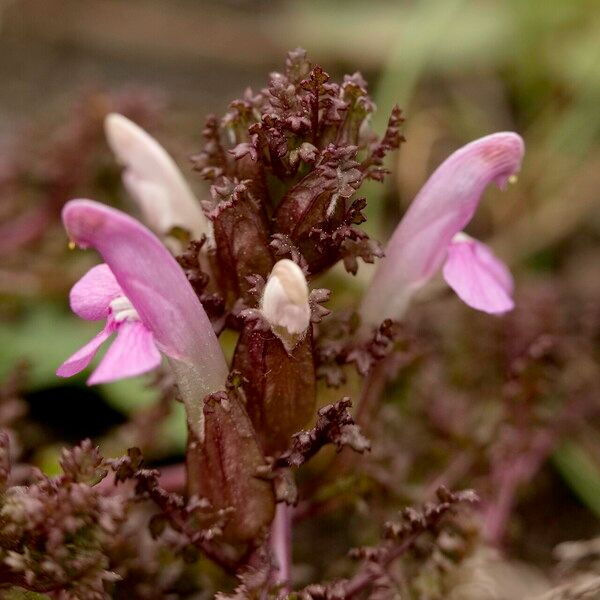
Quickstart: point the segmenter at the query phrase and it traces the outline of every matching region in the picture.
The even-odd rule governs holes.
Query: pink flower
[[[386,318],[401,318],[413,294],[429,281],[442,267],[445,280],[466,304],[474,308],[491,313],[502,313],[512,309],[513,282],[507,267],[483,244],[461,233],[472,218],[479,204],[483,192],[489,183],[494,182],[501,188],[519,171],[524,151],[523,140],[516,134],[507,132],[489,135],[468,144],[451,155],[432,175],[421,190],[391,237],[386,250],[386,257],[382,260],[368,289],[361,307],[361,314],[364,325],[375,326]]]
[[[134,219],[119,211],[90,200],[74,200],[64,205],[63,221],[70,238],[81,247],[93,247],[100,253],[106,264],[95,267],[76,284],[71,293],[71,306],[78,315],[91,320],[107,319],[105,330],[59,367],[58,375],[70,376],[87,366],[100,345],[116,330],[117,338],[90,379],[91,384],[145,372],[157,366],[160,360],[159,351],[166,355],[175,373],[180,394],[185,403],[190,424],[202,438],[203,428],[202,400],[207,395],[224,388],[228,372],[227,364],[211,324],[200,302],[177,262],[155,235]]]
[[[513,309],[514,303],[511,296],[514,288],[512,277],[506,265],[495,256],[488,246],[463,233],[458,233],[454,237],[447,249],[447,256],[443,269],[443,275],[446,282],[466,304],[476,309],[490,313],[503,313]]]
[[[58,376],[69,377],[79,372],[87,367],[103,343],[116,331],[117,336],[101,362],[88,380],[89,385],[108,382],[144,373],[157,367],[161,361],[161,356],[156,346],[152,332],[141,322],[139,315],[117,282],[108,265],[102,264],[93,268],[76,283],[70,294],[70,304],[74,313],[86,320],[106,320],[106,325],[94,338],[63,363],[57,371]]]

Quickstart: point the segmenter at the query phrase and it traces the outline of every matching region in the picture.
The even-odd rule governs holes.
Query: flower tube
[[[469,306],[490,313],[502,313],[512,308],[512,279],[508,270],[488,247],[461,233],[473,217],[485,188],[493,181],[502,189],[508,180],[519,171],[524,151],[522,138],[515,133],[505,132],[490,135],[472,142],[453,153],[431,176],[416,197],[388,243],[385,257],[381,262],[363,300],[360,312],[365,327],[376,326],[387,318],[397,319],[401,318],[413,294],[429,281],[445,263],[443,271],[446,281]]]
[[[186,406],[190,426],[201,439],[203,434],[203,415],[202,400],[206,395],[224,389],[228,371],[224,356],[207,315],[177,262],[155,235],[134,219],[119,211],[90,200],[72,200],[63,208],[63,221],[71,241],[84,248],[92,247],[100,253],[109,269],[97,274],[115,277],[104,290],[115,308],[115,298],[124,298],[116,304],[116,319],[139,322],[152,336],[152,343],[167,356],[176,376],[179,389]],[[92,291],[86,290],[91,299],[93,290],[102,289],[102,285],[93,280]]]

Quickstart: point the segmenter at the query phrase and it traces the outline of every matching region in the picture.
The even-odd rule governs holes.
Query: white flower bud
[[[292,351],[295,346],[302,340],[309,326],[311,313],[308,298],[308,288],[306,280],[302,271],[298,265],[289,259],[282,259],[274,265],[264,290],[260,307],[263,315],[269,323],[274,334],[278,336],[288,352]]]
[[[161,236],[167,235],[173,227],[181,227],[189,231],[196,240],[204,233],[209,234],[209,226],[198,202],[173,159],[156,140],[136,124],[120,114],[112,113],[105,118],[105,131],[108,143],[118,160],[125,168],[123,172],[123,183],[132,197],[139,205],[147,224]]]

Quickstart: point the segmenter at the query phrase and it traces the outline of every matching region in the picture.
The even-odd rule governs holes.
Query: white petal
[[[277,262],[273,268],[265,287],[261,301],[261,310],[265,318],[270,324],[274,333],[279,336],[289,352],[304,336],[310,323],[310,308],[308,300],[308,288],[306,280],[302,271],[298,265],[289,259],[284,259]]]
[[[176,226],[189,230],[194,238],[198,238],[208,230],[208,223],[198,202],[172,158],[156,140],[140,127],[122,115],[113,113],[107,116],[105,122],[105,130],[108,142],[117,158],[125,167],[123,177],[125,185],[138,203],[149,225],[163,235]]]

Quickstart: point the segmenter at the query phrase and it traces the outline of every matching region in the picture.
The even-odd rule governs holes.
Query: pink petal
[[[120,114],[112,113],[107,116],[105,122],[105,130],[108,143],[118,159],[125,167],[123,175],[124,182],[134,199],[139,204],[147,224],[160,234],[165,234],[176,225],[189,230],[196,239],[208,231],[208,222],[198,202],[173,159],[156,140],[136,124]]]
[[[478,310],[494,314],[504,313],[514,308],[514,303],[511,297],[513,289],[513,279],[507,267],[494,255],[489,247],[471,238],[461,238],[449,244],[447,260],[443,268],[444,278],[448,284],[466,304]]]
[[[93,339],[81,348],[69,358],[57,369],[56,374],[61,377],[70,377],[78,373],[87,367],[99,349],[103,342],[107,340],[114,330],[113,324],[107,323],[104,329],[97,334]]]
[[[179,265],[158,238],[136,220],[119,211],[89,200],[72,200],[63,208],[63,221],[70,238],[81,246],[95,248],[109,266],[122,290],[138,313],[145,326],[152,332],[158,348],[170,357],[180,391],[187,408],[190,423],[201,437],[203,415],[202,400],[206,395],[224,388],[228,373],[228,367],[213,328],[199,300]]]
[[[70,304],[74,313],[86,320],[100,320],[108,318],[110,301],[124,294],[107,264],[100,264],[90,269],[72,288],[70,294]]]
[[[124,321],[118,325],[116,338],[111,345],[98,366],[88,380],[89,385],[109,382],[142,374],[160,366],[161,356],[154,342],[152,333],[139,321]]]
[[[381,261],[361,307],[362,320],[368,325],[376,325],[386,318],[400,318],[414,292],[424,285],[442,267],[450,241],[471,220],[487,185],[493,182],[502,187],[511,175],[519,171],[524,151],[523,139],[515,133],[505,132],[490,135],[470,143],[455,152],[438,167],[418,194],[392,236],[386,249],[386,257]]]

